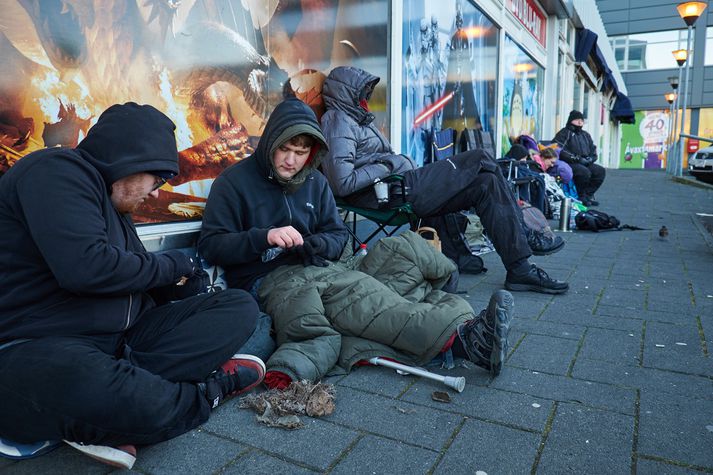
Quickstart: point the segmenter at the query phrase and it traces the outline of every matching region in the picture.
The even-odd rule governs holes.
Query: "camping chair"
[[[400,183],[402,198],[402,204],[395,207],[382,209],[366,208],[351,205],[341,199],[337,199],[336,203],[338,207],[346,212],[344,220],[347,225],[347,229],[353,240],[353,252],[357,251],[361,244],[368,244],[374,237],[383,232],[387,236],[391,236],[404,226],[408,224],[411,229],[416,229],[418,221],[418,217],[414,214],[410,203],[405,200],[405,190],[403,184],[403,176],[394,174],[387,177],[381,181],[388,183]],[[357,234],[357,219],[359,215],[377,225],[377,229],[372,232],[364,239],[359,238]]]
[[[518,165],[524,163],[529,166],[536,163],[532,160],[527,160],[524,162],[515,159],[507,158],[496,159],[506,179],[510,185],[516,199],[519,200],[520,196],[519,190],[521,186],[528,186],[538,178],[531,176],[518,176]]]

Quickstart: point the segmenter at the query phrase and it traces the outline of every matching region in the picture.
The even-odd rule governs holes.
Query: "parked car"
[[[713,145],[699,150],[689,157],[688,166],[690,174],[698,179],[707,183],[713,183]]]

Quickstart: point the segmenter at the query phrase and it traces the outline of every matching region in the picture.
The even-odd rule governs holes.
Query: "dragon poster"
[[[271,111],[286,93],[296,94],[319,114],[323,112],[320,94],[322,81],[334,66],[355,65],[382,77],[381,87],[375,91],[372,102],[380,129],[387,130],[386,102],[388,29],[388,0],[0,0],[0,175],[25,155],[45,147],[75,147],[106,107],[131,101],[155,106],[175,121],[181,173],[160,190],[159,197],[133,215],[138,223],[166,222],[199,219],[213,179],[224,169],[252,153]]]

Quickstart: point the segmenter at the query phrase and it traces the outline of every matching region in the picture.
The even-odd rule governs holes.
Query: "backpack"
[[[452,127],[438,131],[434,131],[431,138],[432,152],[426,163],[430,163],[449,158],[455,154],[455,147],[456,131]]]
[[[526,228],[540,234],[543,234],[553,239],[555,236],[545,215],[539,209],[524,201],[519,200],[519,204],[521,209]]]
[[[598,232],[601,230],[620,230],[624,228],[616,217],[594,209],[587,209],[589,210],[579,212],[575,217],[575,225],[578,230],[588,230]]]
[[[435,217],[425,218],[422,224],[436,229],[441,241],[442,253],[448,257],[456,263],[460,272],[470,274],[476,274],[487,271],[484,265],[482,258],[474,254],[465,234],[469,221],[467,216],[462,213],[458,212]]]

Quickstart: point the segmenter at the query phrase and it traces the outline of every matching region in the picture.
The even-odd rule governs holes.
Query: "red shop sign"
[[[540,8],[534,0],[506,0],[506,7],[535,38],[544,48],[546,41],[546,17],[542,12]]]

